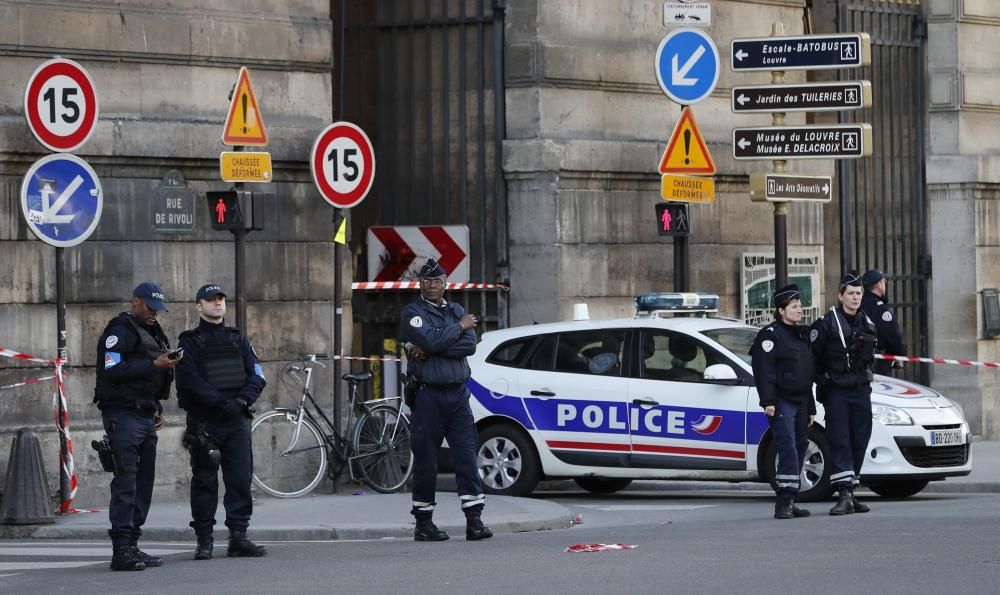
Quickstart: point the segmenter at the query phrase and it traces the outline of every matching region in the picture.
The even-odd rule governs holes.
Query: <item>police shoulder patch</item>
[[[774,342],[770,340],[766,340],[762,342],[761,346],[764,351],[769,353],[773,350],[774,346]]]
[[[892,313],[888,311],[885,311],[882,315],[882,320],[886,322],[891,322],[893,319]]]
[[[423,324],[422,318],[419,316],[414,316],[409,322],[410,325],[415,328],[421,328]]]
[[[810,342],[815,342],[818,337],[818,330],[814,329],[810,332]]]
[[[110,349],[117,344],[119,340],[116,335],[111,335],[106,338],[105,345],[106,349]]]

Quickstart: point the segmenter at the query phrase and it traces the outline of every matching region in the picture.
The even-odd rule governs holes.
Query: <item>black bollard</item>
[[[54,523],[55,519],[51,500],[48,489],[39,440],[30,428],[21,428],[17,433],[12,444],[6,475],[3,498],[0,504],[0,524],[20,525]]]

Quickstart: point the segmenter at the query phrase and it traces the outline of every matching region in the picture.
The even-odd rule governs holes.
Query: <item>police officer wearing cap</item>
[[[480,520],[485,501],[476,465],[477,434],[469,402],[470,394],[465,385],[471,374],[466,357],[475,354],[477,317],[464,312],[460,305],[444,300],[446,273],[433,259],[429,259],[419,271],[420,297],[403,309],[400,334],[407,347],[409,384],[416,393],[411,405],[411,447],[414,457],[414,481],[411,513],[416,519],[414,537],[416,541],[443,541],[450,537],[432,522],[437,474],[437,455],[443,439],[447,438],[455,463],[457,490],[466,519],[466,539],[475,541],[492,537],[492,531]]]
[[[842,277],[838,292],[840,304],[813,323],[810,338],[813,353],[816,359],[817,396],[825,408],[826,436],[830,446],[831,484],[838,492],[837,504],[829,511],[831,515],[869,512],[870,508],[854,497],[854,491],[865,456],[872,429],[871,389],[872,371],[877,344],[876,326],[860,309],[862,297],[862,280],[855,270]]]
[[[776,500],[774,518],[783,519],[806,517],[811,513],[794,505],[794,500],[799,490],[801,472],[808,443],[808,427],[812,425],[816,410],[812,392],[813,378],[813,357],[809,342],[809,327],[797,326],[803,316],[799,287],[793,284],[777,290],[774,299],[776,310],[775,321],[760,330],[751,349],[753,372],[761,406],[766,414],[778,455],[778,464],[775,477]]]
[[[879,342],[879,353],[888,353],[892,355],[906,355],[906,350],[903,335],[897,320],[887,305],[885,273],[877,269],[872,269],[863,274],[862,281],[864,289],[861,305],[861,309],[875,324]],[[902,368],[902,361],[876,360],[873,371],[878,374],[889,375],[893,368]]]
[[[200,318],[198,326],[181,334],[178,342],[185,355],[177,371],[177,387],[179,406],[187,411],[186,445],[190,451],[192,472],[191,495],[192,527],[197,534],[196,560],[208,560],[213,556],[213,530],[218,502],[218,472],[221,467],[225,488],[224,505],[229,536],[227,555],[231,557],[257,557],[266,555],[266,549],[250,541],[246,535],[253,508],[251,495],[252,463],[250,424],[253,406],[265,386],[262,368],[249,341],[238,329],[225,326],[226,296],[220,285],[211,283],[201,287],[196,294],[196,308]]]
[[[168,398],[174,368],[180,360],[177,352],[170,351],[169,342],[157,320],[158,313],[167,310],[162,288],[151,282],[143,282],[134,289],[130,311],[118,314],[107,325],[99,340],[95,395],[94,400],[101,411],[104,428],[111,448],[113,472],[109,516],[113,555],[110,567],[115,571],[135,571],[162,565],[162,559],[145,553],[137,545],[150,507],[155,475],[157,431],[164,426],[161,401]]]

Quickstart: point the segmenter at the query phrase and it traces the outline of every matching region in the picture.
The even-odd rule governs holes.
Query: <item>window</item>
[[[493,351],[487,359],[487,362],[500,365],[516,367],[521,362],[535,340],[533,336],[509,341],[502,344]]]
[[[704,331],[701,333],[724,347],[733,354],[749,364],[751,363],[751,357],[749,353],[758,332],[756,329],[738,327],[723,328]]]
[[[701,382],[706,367],[722,360],[693,338],[684,334],[650,331],[642,331],[640,341],[640,378],[688,382]]]
[[[553,362],[555,354],[556,335],[544,335],[541,339],[525,367],[529,369],[543,371],[551,371],[553,367]]]
[[[614,376],[620,375],[623,349],[625,342],[625,332],[621,330],[600,330],[560,334],[556,353],[555,370],[559,372]]]

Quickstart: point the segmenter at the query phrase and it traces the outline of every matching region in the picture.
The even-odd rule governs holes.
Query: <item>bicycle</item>
[[[276,408],[258,417],[251,426],[254,465],[253,482],[262,491],[278,498],[295,498],[310,493],[322,480],[325,474],[333,481],[347,468],[353,481],[358,473],[364,483],[379,493],[394,493],[403,486],[412,472],[413,458],[410,448],[410,430],[408,417],[400,411],[400,397],[369,400],[358,400],[358,386],[372,378],[371,373],[347,374],[342,377],[350,384],[350,405],[352,413],[343,434],[339,433],[334,425],[316,403],[310,389],[314,365],[326,366],[319,361],[330,359],[327,354],[309,354],[300,362],[292,362],[283,366],[280,377],[282,384],[294,391],[301,386],[301,396],[296,409]]]

